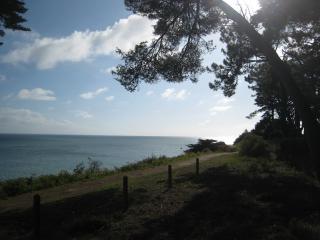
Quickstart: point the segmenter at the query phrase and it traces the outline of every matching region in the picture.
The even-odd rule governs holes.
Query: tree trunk
[[[244,33],[248,36],[252,43],[259,51],[265,55],[274,72],[285,88],[288,95],[292,98],[301,118],[304,128],[304,133],[307,141],[312,162],[318,177],[320,177],[320,126],[316,119],[316,117],[311,110],[310,106],[301,92],[296,83],[287,64],[281,60],[281,59],[273,48],[271,44],[267,43],[264,39],[247,20],[236,11],[232,7],[222,0],[212,0],[226,15],[230,19],[236,22]]]

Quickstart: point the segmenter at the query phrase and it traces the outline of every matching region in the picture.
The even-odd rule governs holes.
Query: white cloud
[[[31,90],[25,89],[20,90],[20,91],[17,96],[20,99],[25,100],[29,100],[48,101],[55,101],[56,99],[55,95],[53,91],[40,88],[36,88]]]
[[[60,126],[65,126],[69,124],[71,124],[71,122],[67,121],[58,121],[50,119],[48,119],[40,113],[32,111],[28,109],[5,108],[0,108],[0,120],[1,126],[3,123],[3,127],[8,126],[24,127],[26,123],[27,124],[37,125],[44,126],[51,126],[55,127]]]
[[[101,94],[102,94],[108,90],[108,88],[106,87],[102,88],[100,88],[93,92],[89,92],[80,94],[80,97],[87,100],[92,99]]]
[[[0,75],[0,82],[6,81],[7,79],[5,75],[1,74]]]
[[[184,89],[183,89],[179,91],[177,91],[173,88],[169,88],[165,90],[161,95],[161,97],[169,100],[182,100],[186,99],[187,96],[191,94],[188,92]]]
[[[228,98],[224,97],[222,98],[217,101],[217,105],[224,105],[229,104],[235,101],[235,99],[233,98]]]
[[[163,98],[167,98],[168,99],[172,97],[175,92],[175,89],[171,88],[170,89],[166,89],[161,95]]]
[[[145,17],[135,15],[131,15],[125,19],[121,19],[112,26],[100,31],[92,31],[88,30],[84,31],[74,31],[71,35],[59,38],[42,37],[38,37],[31,43],[20,46],[4,55],[1,57],[1,61],[5,63],[15,64],[24,63],[33,63],[40,69],[47,69],[54,68],[57,64],[65,62],[77,62],[86,61],[101,56],[111,55],[117,47],[125,51],[127,51],[132,48],[138,43],[142,41],[148,41],[152,39],[153,33],[152,21]]]
[[[104,99],[109,102],[110,102],[114,100],[116,98],[113,96],[108,96]]]
[[[223,97],[216,101],[216,105],[209,109],[210,115],[210,116],[214,116],[217,115],[218,112],[223,112],[227,111],[232,108],[232,107],[231,103],[235,101],[235,99],[233,98],[229,98]]]
[[[79,111],[74,111],[76,117],[79,117],[84,119],[88,119],[93,118],[93,117],[94,116],[89,113],[85,111],[77,110]]]
[[[182,91],[177,92],[176,97],[176,99],[183,100],[185,99],[188,94],[189,93],[185,90],[180,90]]]
[[[154,91],[150,90],[151,91],[147,91],[146,94],[148,96],[154,95]]]

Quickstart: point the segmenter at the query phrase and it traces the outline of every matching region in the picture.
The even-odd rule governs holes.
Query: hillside
[[[194,159],[173,165],[173,187],[168,190],[166,181],[167,175],[166,171],[167,167],[163,166],[128,173],[129,179],[129,207],[126,211],[123,207],[122,184],[122,176],[113,176],[84,183],[82,192],[76,191],[82,187],[79,183],[62,187],[66,191],[59,194],[60,188],[39,191],[41,196],[45,203],[41,209],[41,233],[42,239],[319,239],[320,233],[319,211],[320,189],[318,183],[284,164],[268,160],[262,160],[242,158],[235,154],[204,157],[200,163],[200,176],[195,175]],[[31,209],[26,209],[31,203],[32,197],[29,193],[0,202],[1,209],[0,220],[1,227],[0,234],[0,239],[31,239],[33,218]],[[19,210],[14,210],[15,203]],[[56,200],[51,196],[57,195]]]

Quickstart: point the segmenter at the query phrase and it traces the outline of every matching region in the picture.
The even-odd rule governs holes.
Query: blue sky
[[[136,92],[128,93],[110,74],[110,70],[121,61],[113,52],[116,47],[126,50],[131,49],[138,42],[152,39],[152,22],[125,10],[124,1],[114,0],[68,0],[44,1],[27,0],[26,5],[29,10],[25,16],[28,21],[26,25],[33,30],[27,33],[7,31],[7,35],[3,38],[4,45],[0,47],[0,133],[92,134],[113,135],[177,136],[210,137],[230,143],[245,129],[251,129],[259,119],[248,120],[244,118],[256,109],[251,98],[253,92],[248,89],[247,84],[241,81],[235,96],[230,99],[224,98],[220,92],[214,92],[208,88],[208,82],[214,79],[214,75],[203,74],[197,84],[187,82],[176,84],[161,82],[152,85],[142,84]],[[211,55],[205,57],[205,64],[210,64],[211,59],[221,61],[220,44],[217,36],[212,36],[218,49]],[[228,1],[234,5],[235,0]]]

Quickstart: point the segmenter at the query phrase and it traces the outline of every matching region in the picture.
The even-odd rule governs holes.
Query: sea
[[[122,166],[128,163],[133,163],[148,157],[164,155],[170,157],[182,154],[185,149],[187,144],[192,144],[196,142],[197,138],[177,137],[162,137],[128,136],[98,136],[62,135],[0,134],[0,180],[5,180],[14,178],[35,176],[58,173],[62,170],[72,171],[80,162],[87,164],[90,159],[102,162],[102,167],[111,169]]]

